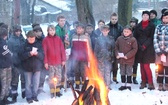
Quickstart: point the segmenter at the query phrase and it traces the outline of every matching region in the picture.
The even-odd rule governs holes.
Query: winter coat
[[[0,69],[7,68],[11,67],[12,65],[12,54],[10,50],[8,48],[8,44],[7,46],[6,40],[5,40],[1,38],[0,39]]]
[[[21,59],[23,63],[23,67],[26,72],[34,72],[42,70],[43,66],[43,62],[42,64],[44,57],[44,55],[43,50],[41,46],[37,41],[37,40],[32,44],[28,43],[28,41],[26,41],[23,47],[23,51],[21,53]],[[37,49],[38,55],[36,56],[31,56],[30,54],[30,50],[31,52],[33,47],[36,47]]]
[[[114,37],[115,41],[116,41],[118,37],[122,34],[123,28],[120,24],[116,23],[117,24],[112,24],[111,22],[108,24],[106,25],[109,25],[110,29],[109,35]]]
[[[43,46],[45,57],[44,56],[44,61],[45,65],[47,63],[50,65],[60,65],[63,61],[67,61],[66,60],[65,50],[63,44],[61,40],[58,36],[54,35],[56,36],[51,36],[49,35],[45,38],[44,38],[42,46]]]
[[[114,59],[114,52],[115,42],[113,37],[108,35],[109,36],[105,36],[103,35],[99,37],[98,38],[96,41],[96,42],[94,50],[95,55],[97,58],[98,59],[98,63],[103,63],[107,61],[107,62],[111,62],[112,63]]]
[[[9,48],[10,50],[13,54],[12,58],[13,62],[13,65],[16,66],[20,66],[21,64],[21,60],[19,56],[21,51],[21,49],[23,46],[23,45],[25,42],[26,41],[22,35],[22,34],[19,36],[13,35],[9,38],[8,43]]]
[[[123,53],[128,59],[121,58],[119,59],[118,60],[120,64],[124,64],[133,65],[134,63],[135,55],[138,49],[137,41],[136,40],[133,36],[132,33],[131,35],[126,37],[123,35],[119,37],[118,38],[115,44],[115,54],[117,57],[118,53]]]
[[[57,24],[55,28],[56,32],[56,35],[59,36],[64,44],[65,49],[68,48],[70,48],[70,45],[66,46],[65,40],[68,40],[70,42],[72,38],[72,36],[70,36],[70,31],[66,26],[66,24],[63,28],[61,27]],[[68,35],[68,39],[64,39],[67,38],[64,36]]]
[[[71,50],[70,59],[78,61],[84,61],[88,62],[89,60],[89,55],[88,51],[89,51],[88,47],[90,46],[91,49],[91,42],[89,36],[84,34],[80,35],[75,34],[72,39],[72,46]]]
[[[155,27],[153,23],[151,22],[150,21],[148,25],[144,30],[142,27],[142,22],[141,22],[135,27],[134,36],[136,38],[138,45],[138,50],[137,52],[135,61],[138,63],[154,63],[155,59],[155,53],[153,44],[153,40]]]
[[[161,20],[156,18],[150,20],[155,26],[156,28],[156,26],[161,24]]]
[[[97,36],[100,36],[102,32],[101,31],[98,27],[94,32]]]
[[[94,31],[93,31],[90,36],[92,48],[94,52],[94,50],[95,44],[97,39],[100,35],[95,34]]]
[[[161,24],[157,26],[155,30],[154,39],[154,46],[156,54],[156,58],[155,63],[158,64],[163,64],[164,66],[168,66],[168,24]],[[166,62],[161,62],[161,56],[160,56],[161,54],[165,54],[166,56]],[[160,52],[160,55],[159,54]]]

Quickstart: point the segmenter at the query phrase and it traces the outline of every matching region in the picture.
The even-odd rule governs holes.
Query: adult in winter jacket
[[[20,75],[21,84],[22,98],[25,98],[25,80],[23,67],[21,62],[21,58],[19,57],[24,43],[25,43],[25,40],[22,34],[21,35],[22,30],[21,32],[21,26],[17,25],[16,24],[13,28],[13,36],[12,34],[8,41],[8,45],[10,50],[13,54],[12,58],[13,62],[12,70],[12,74],[11,89],[12,99],[15,103],[17,101],[17,97],[18,95],[17,91],[19,82],[19,77]]]
[[[167,44],[168,40],[168,10],[166,10],[162,15],[161,20],[162,18],[162,24],[158,25],[155,30],[154,39],[154,46],[156,54],[156,58],[155,62],[158,66],[159,64],[158,77],[158,81],[159,85],[158,90],[163,91],[165,90],[168,91],[168,42]],[[165,83],[164,81],[165,79]]]
[[[95,55],[98,61],[98,66],[100,73],[102,77],[103,79],[104,77],[104,81],[108,89],[111,90],[110,82],[110,78],[111,66],[112,68],[111,63],[113,62],[114,58],[113,52],[114,50],[115,42],[113,37],[108,35],[108,34],[110,30],[109,31],[109,26],[107,25],[105,25],[101,27],[102,36],[98,37],[98,40],[97,38],[94,50]]]
[[[155,27],[160,24],[161,24],[161,20],[159,19],[157,19],[157,14],[156,10],[151,10],[150,13],[150,20],[155,26]]]
[[[132,67],[134,63],[135,55],[137,51],[138,48],[136,39],[133,37],[132,32],[132,28],[130,26],[126,26],[123,31],[123,35],[118,38],[115,44],[115,54],[117,59],[118,59],[120,66],[120,70],[122,86],[118,89],[121,90],[129,89],[131,92],[131,87],[132,79],[131,81],[132,73]],[[121,55],[122,54],[124,55]]]
[[[123,30],[123,28],[118,22],[118,15],[115,13],[113,13],[110,18],[110,23],[106,24],[109,25],[110,29],[109,35],[114,37],[115,42],[117,39],[121,34]],[[118,83],[117,78],[118,64],[116,60],[116,56],[114,59],[114,61],[112,65],[113,79],[114,82]]]
[[[8,91],[10,87],[12,76],[11,65],[12,67],[12,54],[8,48],[8,46],[6,42],[7,37],[8,33],[7,29],[3,28],[0,28],[0,78],[1,88],[0,92],[1,90],[0,95],[0,105],[4,105],[14,103],[12,102],[7,99],[9,91]]]
[[[146,87],[146,83],[148,82],[148,89],[152,90],[155,89],[153,84],[153,80],[152,73],[150,67],[150,63],[154,63],[155,59],[155,54],[153,44],[153,38],[155,27],[153,23],[149,21],[149,11],[143,11],[142,14],[142,20],[136,27],[134,33],[134,37],[136,38],[138,45],[138,50],[136,56],[136,62],[139,63],[140,63],[140,67],[142,83],[141,84],[140,89],[142,89]]]
[[[37,99],[38,94],[37,92],[39,87],[40,75],[40,71],[41,71],[43,67],[43,62],[42,64],[44,56],[43,50],[40,44],[37,42],[35,33],[33,31],[29,31],[26,36],[27,36],[27,39],[23,47],[23,49],[21,53],[21,58],[23,63],[24,71],[25,69],[24,76],[25,74],[26,91],[26,99],[28,103],[32,103],[34,101],[32,100],[37,101],[38,101],[38,97]]]
[[[44,64],[46,69],[49,70],[49,84],[51,96],[51,98],[55,97],[55,92],[57,97],[58,96],[59,97],[63,95],[60,92],[61,81],[62,75],[61,76],[62,72],[62,68],[65,64],[66,58],[64,46],[62,41],[55,33],[55,27],[53,25],[49,25],[47,29],[48,33],[47,37],[45,37],[42,44],[43,44],[44,53],[45,55],[44,60]],[[55,88],[55,84],[53,82],[53,78],[56,77],[57,79],[56,90]]]

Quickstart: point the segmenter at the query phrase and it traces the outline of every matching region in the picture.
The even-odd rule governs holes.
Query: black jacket
[[[12,66],[12,59],[11,54],[12,54],[8,48],[8,46],[5,40],[1,38],[0,39],[0,69],[7,68]]]
[[[23,62],[23,66],[25,71],[30,72],[34,72],[42,70],[43,66],[43,63],[44,55],[42,47],[37,40],[32,44],[29,44],[28,41],[26,41],[23,47],[23,50],[21,54],[21,58]],[[31,52],[33,47],[36,47],[37,49],[38,55],[36,56],[31,56],[30,54],[30,50]]]
[[[136,38],[138,46],[138,50],[137,52],[135,61],[139,63],[154,63],[155,59],[155,53],[153,43],[154,33],[155,29],[155,25],[151,22],[150,21],[148,25],[144,30],[142,27],[142,22],[141,22],[135,27],[134,36]],[[141,46],[145,46],[145,50],[143,47]]]

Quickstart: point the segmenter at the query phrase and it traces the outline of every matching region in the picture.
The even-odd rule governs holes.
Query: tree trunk
[[[31,20],[32,18],[31,23],[34,23],[34,7],[36,3],[36,0],[33,0],[32,9]]]
[[[81,23],[85,24],[89,24],[89,23],[93,25],[94,27],[95,25],[95,21],[93,16],[92,1],[93,0],[76,0],[76,4],[77,10],[78,19]]]
[[[26,25],[30,24],[30,4],[26,1],[28,0],[20,0],[21,2],[21,15],[22,13],[21,18],[21,24]]]
[[[127,25],[128,23],[129,25],[129,22],[132,16],[132,0],[119,0],[118,5],[118,11],[119,23],[123,26]]]

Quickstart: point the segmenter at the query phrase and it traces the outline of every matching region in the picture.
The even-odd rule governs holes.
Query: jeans
[[[26,72],[24,73],[25,75],[26,91],[26,96],[27,100],[28,98],[37,97],[37,94],[39,93],[37,93],[39,85],[40,77],[40,71],[35,71],[37,72]]]

